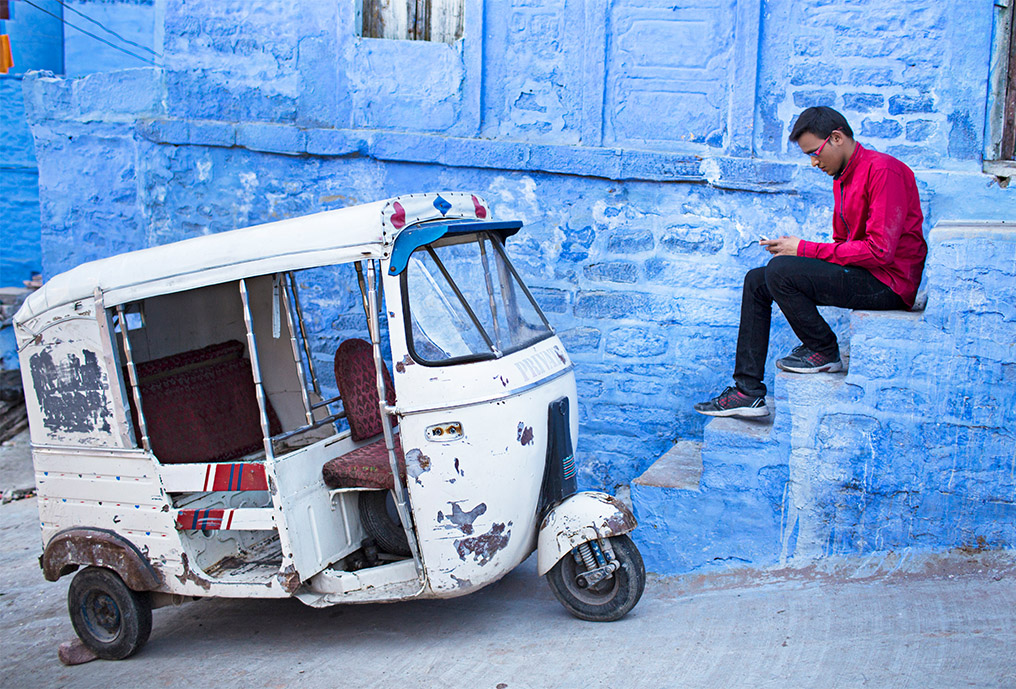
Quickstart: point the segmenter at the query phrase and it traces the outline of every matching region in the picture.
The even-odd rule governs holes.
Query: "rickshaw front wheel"
[[[118,574],[109,569],[97,567],[87,567],[75,575],[68,590],[68,606],[72,624],[78,636],[85,645],[101,658],[111,660],[124,659],[136,653],[148,640],[152,626],[152,610],[148,592],[136,592],[127,587]]]
[[[643,560],[636,546],[626,534],[609,538],[617,567],[611,575],[590,585],[583,577],[588,570],[577,548],[566,555],[547,573],[548,582],[554,595],[570,613],[579,618],[590,621],[605,622],[618,620],[630,611],[638,602],[644,590],[646,577]]]

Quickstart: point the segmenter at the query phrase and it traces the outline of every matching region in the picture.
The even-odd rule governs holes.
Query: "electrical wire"
[[[60,5],[102,29],[104,31],[114,36],[121,41],[141,49],[150,53],[157,58],[162,58],[163,56],[157,53],[149,47],[139,44],[124,37],[112,30],[108,28],[96,20],[86,15],[68,4],[62,0],[56,0]]]
[[[20,0],[42,12],[61,21],[62,23],[115,49],[148,64],[155,66],[160,66],[150,59],[143,57],[110,42],[65,20],[64,18],[49,11],[29,0]]]

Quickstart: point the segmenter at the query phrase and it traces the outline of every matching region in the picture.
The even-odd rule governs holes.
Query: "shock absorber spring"
[[[578,547],[579,553],[587,572],[597,568],[597,564],[595,558],[588,542],[582,544]]]

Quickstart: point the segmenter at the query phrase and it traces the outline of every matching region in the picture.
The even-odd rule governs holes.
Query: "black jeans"
[[[765,266],[751,270],[745,275],[735,364],[734,379],[738,389],[753,397],[765,396],[766,390],[763,380],[768,349],[773,301],[777,303],[797,336],[808,349],[825,354],[838,354],[838,342],[835,334],[817,310],[817,306],[824,305],[852,309],[881,310],[908,309],[902,299],[865,269],[854,266],[842,266],[818,259],[792,256],[776,256]]]

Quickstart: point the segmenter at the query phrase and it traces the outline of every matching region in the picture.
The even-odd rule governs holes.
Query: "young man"
[[[842,371],[837,338],[816,307],[822,305],[871,310],[909,309],[913,306],[928,250],[922,232],[923,218],[913,172],[896,158],[863,147],[853,139],[853,132],[843,115],[825,106],[805,109],[794,123],[790,137],[811,160],[811,164],[834,178],[833,242],[810,242],[791,236],[760,240],[760,244],[774,256],[766,266],[748,271],[744,281],[733,385],[709,401],[696,404],[695,411],[712,416],[758,417],[768,415],[763,380],[769,340],[772,304],[775,300],[802,344],[776,363],[780,369],[798,374]]]

